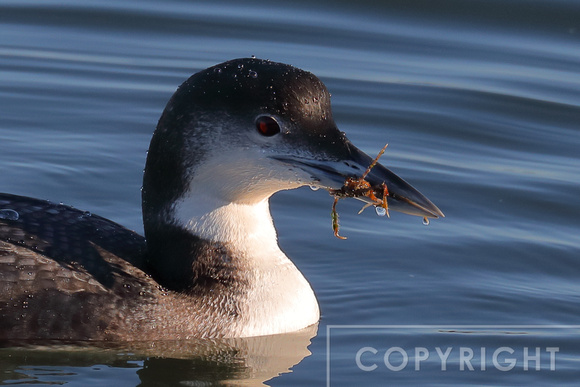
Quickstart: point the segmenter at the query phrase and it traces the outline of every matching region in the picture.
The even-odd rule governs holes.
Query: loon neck
[[[173,207],[173,217],[177,225],[202,239],[223,244],[237,253],[263,263],[282,256],[287,259],[280,249],[277,243],[277,236],[269,210],[269,197],[255,202],[245,203],[227,202],[208,195],[199,195],[178,201]]]
[[[277,243],[276,232],[270,215],[268,198],[252,203],[226,203],[208,195],[175,202],[173,219],[178,228],[189,235],[191,255],[189,267],[193,267],[191,287],[186,291],[200,302],[201,313],[208,316],[208,320],[223,320],[224,312],[230,321],[224,329],[224,336],[250,336],[275,334],[295,331],[316,323],[319,318],[319,308],[312,288],[302,274],[280,249]],[[224,323],[208,321],[208,326],[219,326]]]

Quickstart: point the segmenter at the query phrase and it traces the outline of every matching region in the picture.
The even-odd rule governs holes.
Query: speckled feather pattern
[[[215,292],[193,287],[190,294],[168,291],[143,271],[145,259],[145,241],[141,236],[119,225],[100,217],[62,205],[39,200],[0,193],[0,209],[12,209],[20,215],[17,221],[0,219],[0,340],[56,339],[73,340],[121,340],[176,339],[192,337],[222,337],[235,327],[237,317],[235,300],[228,291]],[[222,323],[213,325],[216,318]]]

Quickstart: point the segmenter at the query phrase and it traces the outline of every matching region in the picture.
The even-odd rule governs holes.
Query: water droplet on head
[[[244,65],[242,64],[238,64],[238,69],[243,69]]]
[[[376,206],[375,209],[376,214],[379,216],[385,216],[387,214],[387,210],[383,207],[379,206]]]
[[[312,191],[316,191],[319,190],[320,187],[311,185],[309,186]]]
[[[426,226],[430,224],[430,222],[428,218],[424,217],[422,223],[422,224]]]
[[[14,221],[19,219],[19,214],[17,211],[10,209],[0,209],[0,219],[9,220],[10,220]]]
[[[90,217],[92,216],[92,213],[88,211],[84,211],[78,218],[80,219]]]
[[[250,70],[249,72],[249,76],[252,78],[256,78],[258,77],[258,73],[256,71]]]
[[[214,73],[219,74],[223,73],[222,72],[222,69],[218,67],[216,68],[214,68]]]
[[[251,56],[252,59],[256,59],[256,56],[255,55],[251,55]]]

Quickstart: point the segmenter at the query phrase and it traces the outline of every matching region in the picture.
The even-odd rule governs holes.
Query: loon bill
[[[374,160],[354,146],[337,128],[332,117],[329,92],[315,75],[285,64],[250,58],[227,61],[194,74],[177,89],[165,108],[151,141],[143,177],[142,204],[145,238],[109,220],[59,204],[8,194],[0,194],[0,340],[132,340],[243,337],[293,332],[319,322],[319,306],[309,282],[279,248],[269,209],[269,197],[277,191],[308,185],[338,191],[348,179],[359,179]],[[443,212],[410,185],[379,163],[363,176],[371,187],[388,186],[389,209],[423,217],[438,218]]]

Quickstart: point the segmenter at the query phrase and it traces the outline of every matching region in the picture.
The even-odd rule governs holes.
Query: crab
[[[334,197],[331,214],[333,231],[335,236],[340,239],[346,239],[346,237],[339,235],[339,216],[336,207],[339,200],[345,198],[354,198],[365,197],[371,200],[359,210],[359,215],[367,208],[371,206],[381,207],[385,209],[387,217],[389,216],[387,198],[389,194],[387,186],[384,182],[374,187],[365,179],[372,169],[376,164],[387,148],[387,143],[379,152],[375,159],[371,163],[362,175],[358,178],[348,177],[341,188],[336,190],[329,190],[330,194]]]

